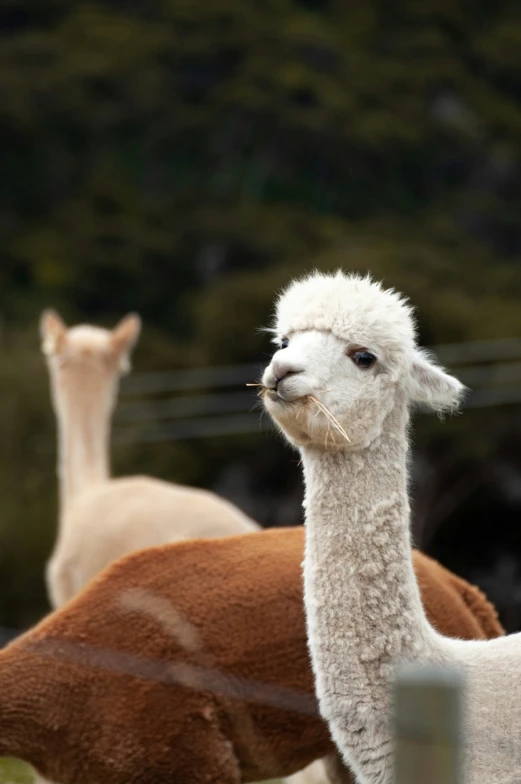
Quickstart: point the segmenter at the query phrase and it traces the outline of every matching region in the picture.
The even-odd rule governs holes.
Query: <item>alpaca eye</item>
[[[368,369],[372,367],[376,361],[376,357],[371,353],[367,351],[359,350],[350,355],[353,361],[359,368],[364,369]]]
[[[283,338],[281,342],[281,349],[284,349],[288,347],[289,345],[289,339],[287,338]]]

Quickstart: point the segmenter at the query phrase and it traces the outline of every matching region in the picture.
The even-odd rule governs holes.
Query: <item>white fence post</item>
[[[398,669],[394,683],[395,784],[463,784],[464,779],[463,762],[464,739],[463,734],[463,701],[464,677],[460,671],[446,668],[413,664],[403,664]]]

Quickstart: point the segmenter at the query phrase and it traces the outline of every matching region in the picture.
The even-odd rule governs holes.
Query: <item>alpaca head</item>
[[[45,355],[51,379],[51,389],[54,406],[58,410],[70,405],[82,406],[82,400],[87,406],[90,401],[102,402],[109,410],[113,407],[119,377],[130,369],[130,354],[139,336],[141,325],[140,317],[132,313],[123,318],[112,331],[88,325],[79,325],[69,329],[56,311],[48,309],[43,312],[40,321],[40,331],[42,342],[42,351]]]
[[[263,376],[265,408],[292,444],[330,449],[353,449],[367,447],[381,432],[387,416],[397,404],[421,403],[440,412],[457,406],[464,388],[458,381],[433,363],[417,345],[413,311],[402,296],[392,290],[387,290],[370,278],[338,272],[334,275],[313,274],[291,283],[277,301],[273,331],[278,348]],[[349,443],[340,430],[317,405],[313,397],[325,405],[349,438]]]

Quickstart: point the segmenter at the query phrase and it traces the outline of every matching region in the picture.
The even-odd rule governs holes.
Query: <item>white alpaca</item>
[[[393,768],[389,681],[395,662],[409,660],[462,667],[467,675],[466,725],[468,742],[465,763],[468,784],[518,784],[521,780],[521,634],[484,642],[468,642],[442,637],[426,620],[411,562],[410,515],[407,490],[408,408],[416,402],[439,411],[456,407],[464,388],[435,364],[417,347],[412,308],[396,293],[368,279],[339,273],[334,276],[315,274],[290,285],[277,302],[275,330],[279,347],[264,375],[266,409],[291,443],[300,449],[305,479],[306,541],[304,572],[308,636],[321,711],[328,722],[336,744],[362,784],[391,784]],[[308,396],[315,395],[337,419],[349,442]]]
[[[129,368],[129,356],[140,332],[140,318],[132,314],[123,319],[112,331],[85,325],[68,329],[55,311],[47,310],[41,316],[41,337],[50,375],[52,399],[58,423],[58,469],[60,496],[58,539],[46,572],[48,590],[52,604],[56,609],[70,599],[97,573],[114,560],[137,549],[198,537],[212,538],[258,530],[259,526],[231,503],[208,491],[174,484],[144,476],[111,479],[109,471],[109,449],[111,417],[116,400],[120,375]]]

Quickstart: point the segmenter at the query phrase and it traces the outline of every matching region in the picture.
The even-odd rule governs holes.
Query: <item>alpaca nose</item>
[[[280,360],[274,359],[272,368],[275,379],[275,386],[277,387],[280,382],[291,375],[295,375],[302,372],[302,368],[298,367],[286,360]]]

